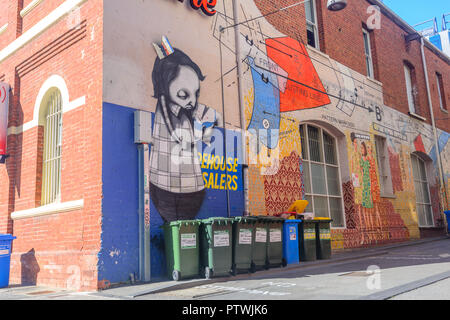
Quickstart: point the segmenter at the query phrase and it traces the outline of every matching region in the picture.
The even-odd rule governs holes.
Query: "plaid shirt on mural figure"
[[[208,136],[204,136],[204,129],[212,128],[217,122],[217,114],[215,110],[200,104],[191,112],[175,104],[171,104],[169,108],[169,118],[173,126],[176,136],[182,141],[178,142],[170,132],[165,122],[163,113],[161,109],[156,110],[153,134],[153,143],[150,161],[150,182],[159,188],[170,192],[179,193],[191,193],[203,190],[205,187],[202,174],[200,161],[198,157],[197,142],[201,141],[208,142]]]

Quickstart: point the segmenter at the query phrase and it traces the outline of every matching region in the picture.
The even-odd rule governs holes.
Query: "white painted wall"
[[[180,49],[190,56],[192,60],[198,64],[207,78],[201,85],[201,93],[199,102],[212,107],[222,114],[222,107],[220,73],[219,44],[218,39],[213,36],[214,30],[220,23],[222,16],[218,14],[212,17],[205,16],[200,10],[196,11],[191,8],[188,1],[182,3],[177,0],[106,0],[104,4],[104,64],[103,101],[129,107],[137,108],[149,111],[155,111],[156,101],[153,97],[153,88],[151,76],[156,55],[151,42],[161,43],[161,35],[167,35],[173,47]],[[235,69],[225,77],[225,89],[226,121],[233,124],[232,128],[240,125],[238,97],[237,79]],[[224,73],[236,65],[236,58],[234,53],[223,47],[224,57]],[[232,1],[226,1],[227,8],[223,9],[223,2],[219,1],[216,9],[220,12],[225,12],[232,17]],[[234,50],[234,42],[227,44]],[[233,29],[229,29],[229,33],[233,34]]]

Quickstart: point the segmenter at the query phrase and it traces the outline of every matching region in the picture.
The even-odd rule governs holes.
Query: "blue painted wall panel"
[[[99,256],[99,280],[108,280],[112,283],[128,281],[130,273],[139,274],[139,222],[138,218],[139,202],[139,171],[138,150],[134,140],[134,109],[111,104],[103,103],[103,195],[102,244]],[[151,266],[152,280],[166,279],[166,270],[163,233],[161,228],[163,221],[151,200],[150,207],[151,251]],[[230,192],[230,216],[242,216],[244,209],[244,198],[241,160],[242,156],[240,150],[241,146],[240,135],[235,132],[229,132],[227,138],[228,156],[240,160],[235,172],[228,172],[236,180],[236,190]],[[196,219],[203,219],[211,217],[227,217],[227,202],[226,191],[218,189],[218,183],[207,189],[206,196]],[[220,177],[226,173],[222,170],[202,169],[203,172],[214,175],[215,181],[220,181]],[[198,147],[205,154],[217,154],[204,144]]]
[[[137,147],[134,143],[134,109],[103,103],[103,162],[102,175],[103,185],[101,250],[99,254],[99,280],[108,280],[113,283],[128,281],[130,273],[139,273],[139,245],[138,218],[139,200],[138,177],[138,152]]]

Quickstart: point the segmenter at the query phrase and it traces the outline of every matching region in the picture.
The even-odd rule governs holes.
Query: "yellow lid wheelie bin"
[[[331,259],[331,222],[334,220],[327,218],[315,218],[316,224],[316,243],[317,259],[324,260]]]
[[[316,229],[317,221],[313,220],[308,220],[302,219],[302,221],[299,225],[299,253],[300,261],[317,261],[316,236]]]

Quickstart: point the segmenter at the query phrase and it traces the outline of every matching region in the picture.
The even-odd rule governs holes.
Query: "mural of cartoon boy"
[[[158,100],[155,114],[152,137],[152,146],[150,160],[150,191],[153,203],[164,221],[169,222],[179,220],[193,220],[198,213],[205,197],[206,192],[197,150],[197,142],[202,141],[209,145],[215,126],[222,126],[222,117],[213,109],[199,103],[200,84],[205,78],[199,66],[190,59],[185,53],[178,49],[173,49],[173,53],[163,58],[157,57],[153,67],[152,78],[154,89],[154,97]]]

